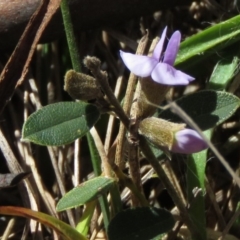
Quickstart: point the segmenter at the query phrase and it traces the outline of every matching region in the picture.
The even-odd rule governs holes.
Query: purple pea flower
[[[175,140],[172,147],[171,151],[177,153],[190,154],[194,153],[199,152],[207,148],[208,148],[208,146],[204,140],[202,138],[195,130],[189,129],[184,129],[175,133]]]
[[[166,85],[188,85],[192,81],[196,79],[178,70],[173,67],[179,48],[181,38],[181,34],[179,31],[175,31],[171,37],[168,43],[167,47],[165,51],[164,56],[162,56],[162,52],[164,43],[166,37],[167,27],[165,27],[160,40],[156,46],[151,57],[122,52],[120,49],[120,55],[124,63],[131,72],[140,77],[146,77],[150,76],[155,82]]]

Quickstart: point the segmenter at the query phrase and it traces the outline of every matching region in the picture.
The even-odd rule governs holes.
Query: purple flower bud
[[[155,82],[166,85],[188,85],[192,81],[196,79],[178,70],[173,67],[179,48],[181,37],[180,31],[175,31],[171,37],[168,43],[164,56],[162,56],[162,52],[164,43],[166,37],[167,27],[165,27],[160,40],[154,49],[152,57],[145,56],[127,53],[120,51],[120,55],[124,63],[128,68],[132,72],[136,75],[142,77],[146,77],[150,76]]]
[[[173,152],[186,154],[190,154],[194,153],[199,152],[207,148],[208,148],[208,146],[204,140],[202,138],[195,130],[189,129],[182,129],[184,130],[177,131],[175,134],[175,140],[172,146],[172,147],[171,151]]]

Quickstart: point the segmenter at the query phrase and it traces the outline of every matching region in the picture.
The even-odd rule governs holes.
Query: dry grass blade
[[[1,138],[0,144],[0,148],[7,162],[9,168],[12,173],[22,173],[23,169],[18,162],[12,151],[10,146],[7,141],[1,130],[0,131],[0,140]],[[31,183],[27,178],[22,185],[20,182],[19,189],[25,206],[29,207],[30,204],[32,210],[38,211],[39,209],[37,196]],[[40,230],[38,233],[38,225],[35,221],[31,221],[30,226],[32,232],[36,232],[37,230],[37,236],[38,234],[40,238],[41,236],[41,225],[39,229]]]

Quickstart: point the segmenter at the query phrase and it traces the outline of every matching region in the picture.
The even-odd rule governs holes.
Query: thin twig
[[[233,217],[232,217],[223,231],[221,237],[217,239],[219,240],[221,240],[225,239],[225,237],[238,218],[239,218],[240,214],[240,209],[239,209],[234,213]]]
[[[19,173],[23,172],[23,170],[12,151],[12,150],[5,137],[1,129],[0,130],[0,148],[6,160],[6,162],[11,173]],[[22,197],[23,202],[26,207],[29,207],[29,203],[30,205],[32,210],[38,211],[38,205],[36,199],[35,200],[36,195],[30,182],[28,179],[25,179],[24,182],[19,184],[19,191]],[[36,232],[36,228],[37,226],[36,221],[31,220],[30,227],[32,232]]]
[[[169,179],[173,185],[176,192],[179,197],[182,201],[185,206],[187,205],[187,203],[182,190],[179,183],[179,180],[177,180],[176,176],[168,160],[161,163],[161,165],[163,169],[166,173]]]
[[[54,80],[54,87],[55,101],[59,99],[62,99],[62,89],[61,78],[62,76],[60,74],[60,60],[59,51],[58,42],[52,42],[51,45],[52,61],[53,67],[52,72],[53,70]],[[49,103],[49,98],[48,101]]]
[[[5,240],[9,239],[9,234],[10,236],[12,229],[13,231],[14,226],[16,223],[16,218],[11,218],[8,223],[6,228],[1,238],[1,240]]]
[[[75,140],[74,145],[74,185],[75,187],[79,185],[80,177],[80,149],[81,151],[80,144],[80,139],[76,139],[78,140]]]
[[[110,152],[109,151],[110,146],[111,142],[112,134],[113,130],[113,126],[115,118],[113,115],[110,115],[107,128],[105,140],[105,144],[104,145],[106,153]],[[116,97],[117,98],[119,97],[122,84],[123,84],[123,77],[122,75],[118,77],[115,88],[114,94]]]
[[[63,185],[63,180],[58,167],[57,160],[56,156],[55,155],[52,147],[47,147],[51,161],[56,177],[57,182],[62,196],[64,196],[66,194],[66,190],[64,184]],[[66,212],[68,216],[69,221],[72,227],[75,227],[75,223],[73,214],[71,210],[67,210]]]
[[[106,177],[112,177],[112,173],[108,158],[103,145],[101,140],[95,128],[96,127],[92,127],[90,131],[91,134],[94,140],[96,147],[97,148],[102,161],[103,169],[103,171]]]
[[[207,193],[210,199],[214,209],[217,216],[217,217],[219,224],[220,228],[222,229],[226,227],[226,223],[223,216],[220,208],[216,201],[216,197],[206,177],[205,179],[205,185]]]

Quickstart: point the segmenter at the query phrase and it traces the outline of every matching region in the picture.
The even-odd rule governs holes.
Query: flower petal
[[[195,131],[191,129],[184,129],[175,133],[175,142],[172,147],[171,151],[178,153],[189,154],[195,153],[203,150],[209,147],[199,134]]]
[[[163,61],[164,63],[168,63],[169,65],[173,66],[179,49],[181,38],[181,33],[179,31],[175,31],[171,37],[168,43],[166,50],[164,54],[164,58]]]
[[[158,62],[157,60],[151,57],[139,55],[128,53],[126,53],[120,50],[120,55],[124,63],[128,69],[136,75],[141,77],[145,77],[150,76],[153,69],[154,69]]]
[[[184,73],[165,63],[158,63],[156,67],[153,70],[151,76],[153,80],[161,84],[168,85],[187,85],[192,81],[196,79]]]
[[[158,60],[158,62],[161,56],[162,50],[166,36],[167,28],[166,26],[163,31],[160,39],[155,48],[153,52],[152,57]]]

